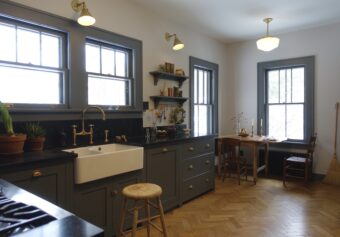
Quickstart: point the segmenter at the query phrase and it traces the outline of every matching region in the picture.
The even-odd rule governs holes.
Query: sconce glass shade
[[[93,25],[96,21],[94,17],[91,15],[87,8],[84,7],[81,12],[80,16],[77,21],[78,21],[79,24],[85,26],[89,26]]]
[[[265,51],[267,52],[272,50],[278,47],[279,45],[280,39],[276,37],[268,36],[262,38],[258,40],[257,39],[256,45],[257,43],[257,48],[260,50]]]
[[[176,51],[184,48],[184,46],[183,42],[180,41],[177,37],[178,36],[175,36],[174,43],[173,47],[171,48]]]

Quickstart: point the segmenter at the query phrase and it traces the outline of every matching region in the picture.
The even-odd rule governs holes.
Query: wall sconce
[[[91,15],[85,3],[86,2],[80,2],[80,0],[72,0],[71,4],[72,8],[75,12],[80,12],[80,15],[77,21],[80,25],[86,26],[90,26],[94,24],[96,22],[95,18]]]
[[[269,23],[274,19],[270,18],[266,18],[263,20],[267,25],[267,27],[266,36],[262,37],[261,39],[257,40],[257,47],[259,50],[266,51],[270,51],[278,47],[279,45],[280,40],[278,37],[274,37],[269,35]]]
[[[166,34],[165,32],[165,39],[168,41],[170,41],[171,37],[174,37],[174,43],[172,49],[176,51],[184,48],[184,46],[183,42],[182,42],[177,38],[176,34],[171,34],[167,32]]]

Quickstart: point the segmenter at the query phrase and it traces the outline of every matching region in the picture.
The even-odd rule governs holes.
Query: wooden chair
[[[247,181],[247,169],[246,160],[241,158],[240,153],[240,141],[239,139],[229,138],[223,138],[222,141],[222,151],[223,159],[222,163],[223,171],[223,183],[225,178],[227,173],[228,173],[230,178],[233,171],[236,171],[238,181],[239,186],[240,184],[241,175],[245,176],[245,177]]]
[[[295,154],[289,157],[284,159],[283,172],[283,185],[286,186],[287,177],[288,178],[303,179],[305,184],[307,184],[307,182],[310,178],[312,173],[313,157],[314,150],[316,142],[317,136],[316,132],[315,134],[311,136],[306,150],[306,153]]]

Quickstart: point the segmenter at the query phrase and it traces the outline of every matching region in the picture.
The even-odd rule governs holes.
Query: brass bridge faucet
[[[94,125],[92,124],[89,125],[90,129],[89,132],[85,131],[85,114],[87,111],[87,110],[92,108],[95,109],[99,110],[102,114],[102,119],[105,120],[106,118],[105,112],[104,111],[101,107],[97,106],[90,106],[82,110],[82,130],[79,132],[77,132],[77,127],[76,125],[72,125],[73,131],[73,145],[76,146],[76,138],[77,136],[81,136],[90,135],[90,143],[92,146],[93,142],[93,129]]]

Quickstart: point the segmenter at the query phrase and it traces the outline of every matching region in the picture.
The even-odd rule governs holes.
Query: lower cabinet
[[[110,178],[77,185],[74,186],[74,199],[72,211],[78,216],[104,229],[105,231],[105,236],[111,236],[116,234],[119,229],[119,221],[123,197],[121,192],[124,187],[131,184],[143,181],[143,175],[142,171],[136,171],[125,174],[116,176]],[[128,219],[125,223],[125,227],[127,228],[131,226],[131,219]]]

